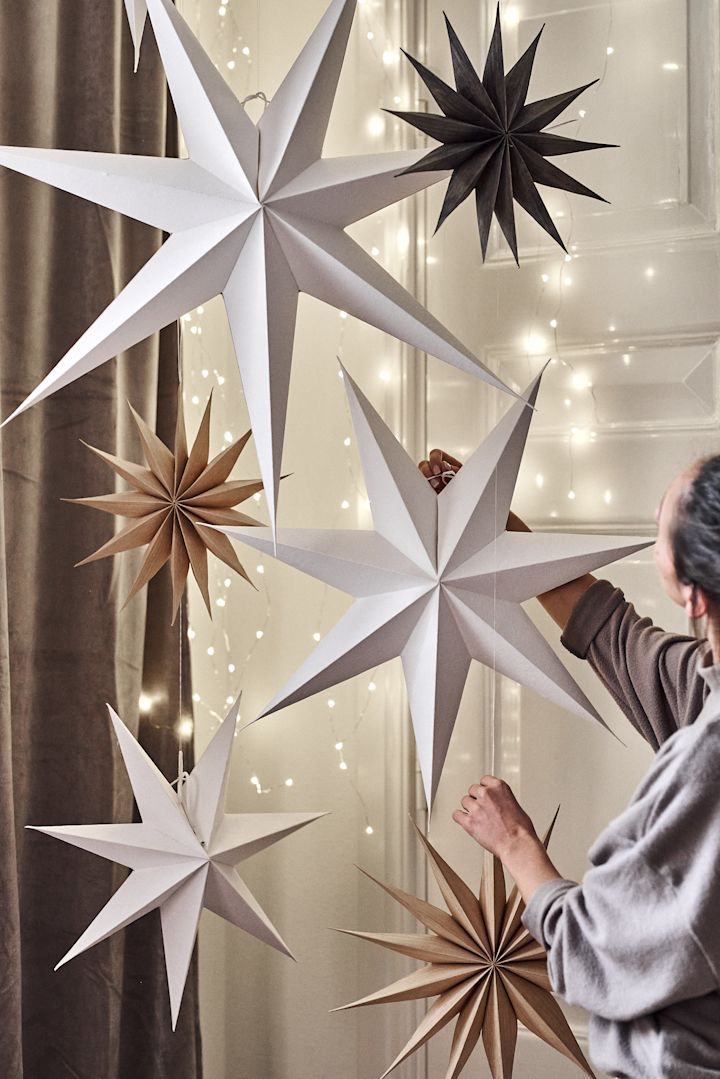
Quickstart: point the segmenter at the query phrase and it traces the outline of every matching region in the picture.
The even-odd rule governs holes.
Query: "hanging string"
[[[497,770],[496,749],[496,693],[497,687],[496,650],[497,634],[496,630],[497,612],[497,534],[498,530],[497,523],[498,501],[497,483],[498,479],[497,465],[494,472],[494,529],[493,552],[493,645],[491,707],[491,765],[490,774],[495,775]]]
[[[244,107],[244,106],[251,101],[256,100],[261,100],[266,110],[270,102],[270,100],[263,91],[258,91],[258,92],[248,95],[239,103]]]

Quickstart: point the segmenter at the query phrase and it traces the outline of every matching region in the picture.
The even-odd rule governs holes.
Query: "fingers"
[[[465,795],[461,800],[461,805],[466,812],[469,813],[471,812],[473,808],[477,808],[477,800],[469,795]]]
[[[467,813],[461,810],[457,810],[453,812],[452,817],[453,821],[461,826],[465,831],[469,832],[471,827],[470,817]]]
[[[418,466],[421,472],[429,481],[435,491],[439,492],[449,483],[455,473],[462,467],[461,462],[443,450],[436,448],[430,451],[428,459],[420,462]]]

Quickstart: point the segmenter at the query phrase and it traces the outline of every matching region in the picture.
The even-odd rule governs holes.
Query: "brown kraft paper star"
[[[136,548],[147,547],[136,578],[124,606],[169,562],[171,572],[173,623],[176,618],[188,573],[192,569],[208,611],[212,616],[209,593],[207,551],[211,552],[225,564],[250,581],[228,538],[208,525],[235,525],[256,526],[262,523],[232,508],[263,489],[261,480],[228,481],[229,475],[251,435],[250,431],[209,460],[210,421],[212,397],[208,401],[194,444],[188,452],[182,402],[179,397],[174,452],[168,448],[130,405],[140,435],[147,467],[123,460],[97,448],[87,446],[133,488],[124,492],[67,500],[132,520],[120,532],[77,565],[82,565]]]
[[[338,1009],[437,997],[415,1032],[381,1079],[457,1017],[446,1078],[457,1079],[481,1037],[493,1079],[511,1079],[519,1023],[573,1062],[590,1077],[594,1075],[551,992],[545,951],[520,923],[525,904],[515,886],[507,898],[501,861],[487,854],[482,875],[479,899],[417,830],[448,912],[400,890],[371,878],[430,931],[422,934],[377,934],[343,931],[423,962],[427,965],[380,991]],[[543,839],[546,848],[558,814]]]

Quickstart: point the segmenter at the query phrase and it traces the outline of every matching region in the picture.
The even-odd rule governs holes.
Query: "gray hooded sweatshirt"
[[[536,891],[523,917],[524,925],[547,950],[549,974],[555,992],[590,1012],[590,1056],[595,1066],[620,1079],[707,1079],[720,1076],[720,665],[714,666],[707,642],[665,633],[637,614],[619,590],[600,580],[579,601],[562,638],[567,649],[589,661],[627,716],[657,751],[652,767],[625,812],[606,829],[589,852],[591,867],[581,884],[565,880],[548,882]]]

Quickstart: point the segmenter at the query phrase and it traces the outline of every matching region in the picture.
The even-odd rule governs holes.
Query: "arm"
[[[665,632],[637,614],[620,590],[589,574],[536,597],[563,632],[562,643],[572,653],[588,662],[635,728],[655,750],[680,727],[694,721],[704,703],[703,686],[696,669],[707,658],[708,644],[689,637]],[[462,465],[445,451],[436,449],[418,466],[437,492],[442,490]],[[527,525],[511,511],[507,524],[508,531],[530,531]]]
[[[634,843],[615,833],[606,861],[587,872],[582,885],[563,879],[550,861],[529,820],[507,785],[489,775],[471,789],[453,818],[484,847],[500,858],[515,880],[527,905],[522,923],[548,952],[548,969],[553,989],[569,1001],[607,1019],[629,1020],[683,1000],[705,995],[717,989],[720,939],[715,911],[719,886],[720,844],[716,822],[715,766],[720,764],[717,751],[708,770],[705,750],[701,749],[699,767],[689,767],[693,796],[684,799],[685,784],[670,793],[658,818],[651,822],[648,833]]]

